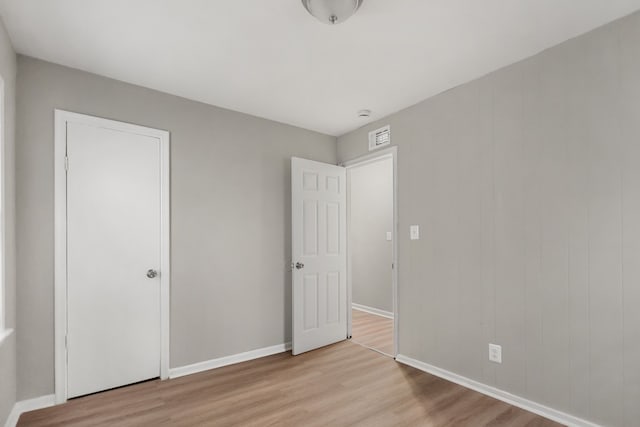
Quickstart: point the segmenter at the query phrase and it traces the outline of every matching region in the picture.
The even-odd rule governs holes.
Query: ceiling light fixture
[[[371,110],[365,109],[358,111],[358,117],[363,118],[367,118],[371,116]]]
[[[301,0],[308,12],[322,22],[328,24],[337,24],[345,21],[356,12],[364,0]]]

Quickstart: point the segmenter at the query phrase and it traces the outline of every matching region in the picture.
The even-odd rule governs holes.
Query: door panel
[[[303,200],[303,220],[304,222],[302,232],[303,232],[304,248],[304,256],[314,256],[318,254],[318,203],[314,200]]]
[[[339,203],[331,202],[327,202],[326,206],[327,216],[326,214],[327,222],[327,255],[340,256],[340,219],[341,211]]]
[[[306,274],[303,279],[304,293],[304,304],[303,308],[304,318],[304,332],[318,328],[318,308],[317,304],[318,296],[318,275],[310,275]]]
[[[346,248],[346,216],[345,169],[337,166],[292,157],[292,249],[293,261],[300,264],[300,268],[293,268],[293,354],[297,354],[346,339],[347,329]]]
[[[147,278],[147,269],[157,270],[160,265],[161,210],[160,139],[90,125],[67,123],[67,152],[69,168],[67,174],[67,287],[67,373],[68,397],[74,397],[157,377],[160,373],[160,278]]]

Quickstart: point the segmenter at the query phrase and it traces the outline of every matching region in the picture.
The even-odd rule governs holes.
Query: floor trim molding
[[[359,311],[365,312],[371,314],[380,316],[391,319],[394,319],[394,314],[391,312],[371,307],[359,304],[353,303],[352,304],[352,308]]]
[[[248,361],[268,356],[285,352],[291,350],[291,342],[276,345],[233,355],[210,360],[172,369],[169,370],[169,378],[172,379],[242,362]],[[55,405],[55,394],[52,394],[31,399],[20,401],[15,403],[5,423],[5,427],[15,427],[21,414],[31,411],[50,407]]]
[[[600,427],[599,425],[538,403],[468,378],[400,354],[396,358],[397,362],[407,365],[481,393],[499,400],[549,419],[571,427]]]
[[[281,344],[232,355],[193,364],[181,367],[173,368],[169,369],[169,378],[172,379],[205,371],[239,363],[256,359],[284,352],[291,350],[291,342]]]
[[[15,427],[21,414],[31,411],[50,407],[55,405],[55,394],[47,395],[36,398],[20,401],[15,403],[5,423],[5,427]]]

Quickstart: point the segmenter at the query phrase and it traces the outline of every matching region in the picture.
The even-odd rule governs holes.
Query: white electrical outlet
[[[392,241],[392,232],[386,232],[386,241]]]
[[[501,364],[502,362],[502,347],[499,345],[493,344],[489,344],[489,360],[496,363]]]
[[[419,240],[420,238],[420,236],[419,225],[411,225],[410,228],[410,240]]]

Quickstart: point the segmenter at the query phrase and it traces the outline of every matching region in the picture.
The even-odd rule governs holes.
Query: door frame
[[[54,255],[54,309],[55,399],[56,405],[67,401],[67,350],[66,346],[67,324],[67,175],[67,155],[66,151],[67,131],[67,123],[75,123],[94,126],[156,138],[160,141],[161,232],[160,241],[161,251],[160,260],[160,342],[159,354],[160,360],[160,379],[169,378],[170,289],[170,135],[167,131],[66,111],[55,108],[54,167],[54,240],[55,244]]]
[[[399,317],[398,310],[398,211],[397,147],[397,146],[393,146],[377,151],[340,163],[340,165],[347,169],[347,183],[349,179],[348,169],[358,167],[388,158],[392,158],[393,172],[393,218],[392,241],[392,295],[393,323],[393,358],[397,356],[399,347],[398,334]],[[347,317],[347,337],[352,338],[352,277],[351,254],[351,234],[350,230],[351,216],[348,210],[347,217]],[[349,209],[351,193],[350,186],[348,183],[347,188],[347,209]]]

